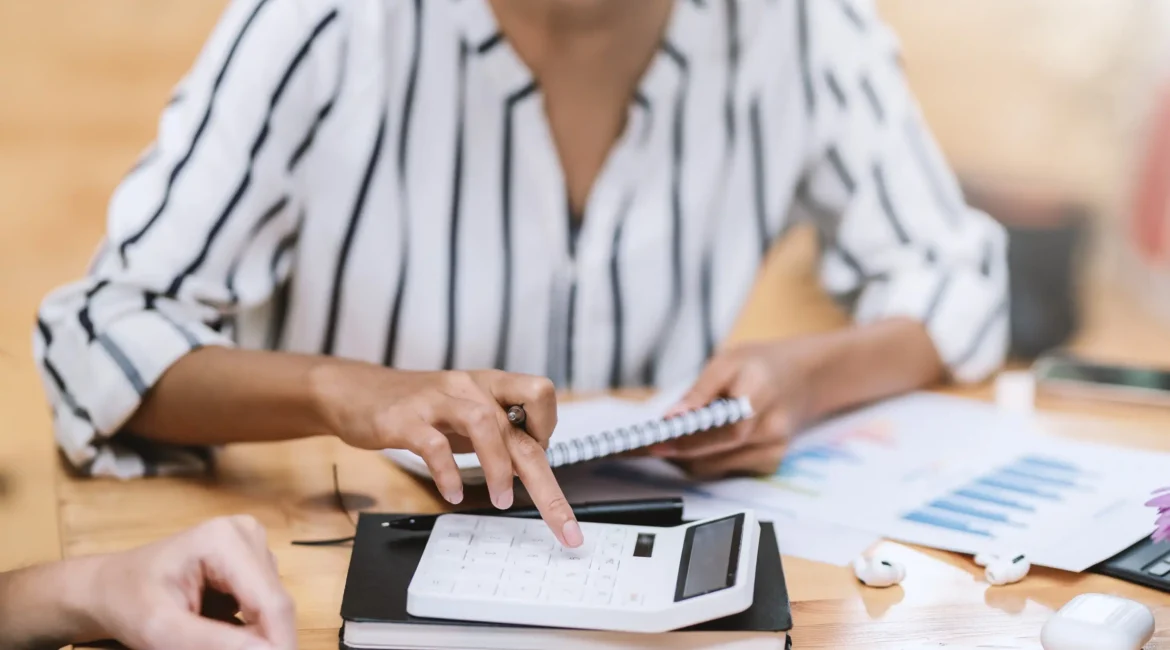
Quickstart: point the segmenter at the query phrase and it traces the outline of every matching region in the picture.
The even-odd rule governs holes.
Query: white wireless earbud
[[[883,559],[863,556],[854,560],[852,566],[854,573],[858,580],[870,587],[882,588],[896,585],[901,583],[905,577],[905,568],[898,563]]]
[[[988,583],[998,586],[1012,584],[1020,581],[1028,574],[1031,565],[1023,554],[1011,556],[994,557],[986,566],[985,576]]]

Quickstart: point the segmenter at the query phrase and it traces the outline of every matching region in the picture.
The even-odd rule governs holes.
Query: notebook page
[[[574,402],[565,402],[558,404],[558,424],[549,443],[557,443],[569,441],[599,434],[661,418],[681,397],[687,389],[689,385],[661,391],[646,401],[639,401],[611,398],[604,398]]]
[[[614,399],[600,399],[560,405],[558,409],[558,424],[549,443],[560,443],[596,435],[607,430],[611,431],[656,418],[662,414],[656,406]]]

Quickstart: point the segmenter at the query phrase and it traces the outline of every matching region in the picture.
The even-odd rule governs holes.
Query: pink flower
[[[1157,542],[1170,540],[1170,488],[1164,488],[1155,492],[1153,498],[1146,502],[1146,506],[1158,508],[1159,515],[1156,521],[1156,527],[1152,535],[1152,539]]]

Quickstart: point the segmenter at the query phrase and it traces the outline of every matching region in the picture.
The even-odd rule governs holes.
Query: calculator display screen
[[[684,542],[675,599],[679,601],[728,588],[735,584],[737,565],[744,518],[741,514],[687,529]]]

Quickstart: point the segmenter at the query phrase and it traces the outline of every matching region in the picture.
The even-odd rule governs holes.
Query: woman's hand
[[[716,354],[695,384],[673,411],[678,412],[701,407],[718,397],[748,397],[756,414],[750,419],[727,427],[660,445],[653,450],[657,455],[674,460],[698,476],[713,477],[735,473],[768,474],[777,470],[790,437],[806,425],[838,411],[927,386],[943,377],[943,365],[923,325],[913,320],[896,318],[797,339],[747,344]]]
[[[341,362],[324,364],[313,381],[331,432],[352,446],[365,449],[405,448],[423,457],[443,497],[455,505],[463,501],[463,484],[452,454],[474,451],[481,461],[492,502],[497,508],[506,509],[513,505],[513,476],[519,476],[545,520],[561,543],[574,548],[584,542],[579,527],[544,454],[557,420],[555,388],[548,379],[493,370],[422,372],[401,371],[365,364]],[[509,423],[505,409],[516,404],[524,406],[527,418],[524,431]]]
[[[790,343],[770,342],[744,345],[718,354],[712,359],[691,389],[670,412],[674,414],[701,407],[720,397],[749,397],[754,413],[753,417],[735,424],[655,446],[650,453],[676,462],[697,477],[710,478],[737,473],[766,474],[776,471],[791,436],[805,422],[809,401],[810,368],[805,355],[799,354]]]

